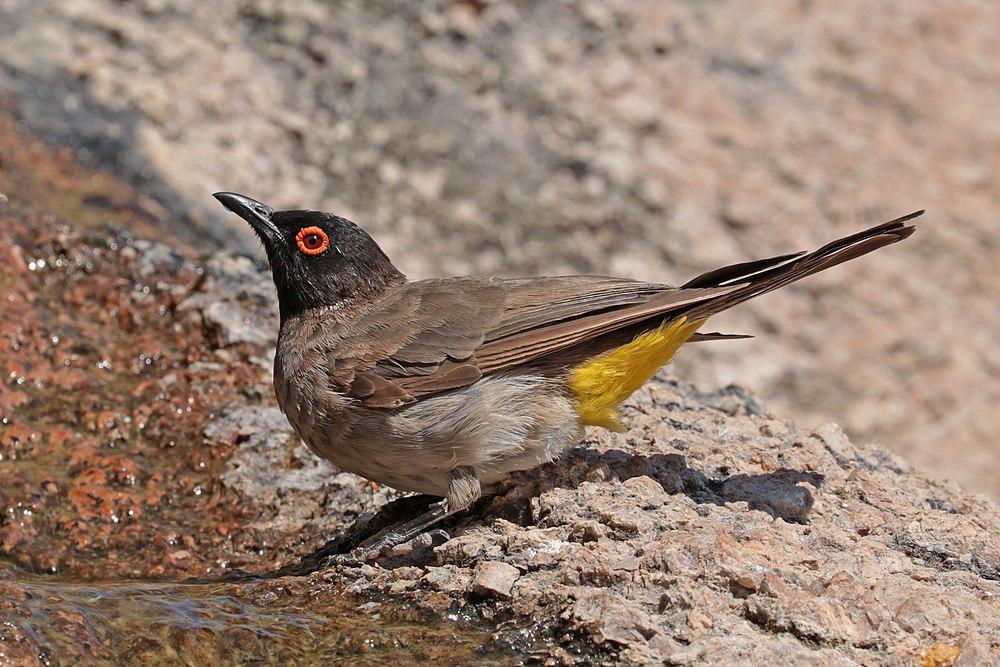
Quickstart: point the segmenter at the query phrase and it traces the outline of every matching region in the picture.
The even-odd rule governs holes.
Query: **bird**
[[[314,210],[277,210],[242,194],[218,191],[213,197],[247,222],[262,243],[276,288],[280,321],[273,372],[276,401],[296,433],[314,453],[339,468],[400,491],[427,494],[444,499],[422,515],[366,546],[369,555],[399,544],[496,490],[506,476],[556,459],[580,441],[586,425],[622,431],[621,405],[688,342],[742,338],[750,336],[699,331],[710,317],[743,302],[911,236],[921,210],[831,242],[811,252],[802,251],[725,266],[696,276],[680,286],[601,276],[510,278],[475,276],[408,280],[362,227],[341,216]]]

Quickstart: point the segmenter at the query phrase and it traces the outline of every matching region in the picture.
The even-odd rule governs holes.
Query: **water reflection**
[[[316,661],[334,659],[406,660],[452,663],[487,657],[482,648],[489,635],[484,629],[428,617],[402,607],[361,600],[318,577],[229,583],[101,582],[74,581],[27,573],[11,565],[0,570],[0,659],[34,659],[50,665],[90,660],[118,662],[180,662],[184,663]]]

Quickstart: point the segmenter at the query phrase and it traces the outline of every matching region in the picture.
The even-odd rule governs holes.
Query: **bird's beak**
[[[217,192],[212,195],[229,210],[247,221],[265,244],[276,243],[281,239],[281,233],[277,226],[272,222],[271,217],[276,211],[272,208],[249,197],[229,192]]]

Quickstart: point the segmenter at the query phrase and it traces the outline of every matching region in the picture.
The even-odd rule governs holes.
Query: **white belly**
[[[483,486],[488,487],[515,470],[529,469],[551,460],[580,440],[581,427],[572,403],[551,380],[540,376],[500,376],[485,378],[467,387],[424,399],[416,403],[391,411],[360,408],[360,417],[344,429],[327,422],[322,429],[300,429],[300,433],[313,451],[340,468],[401,490],[445,496],[450,480],[450,469],[466,465],[476,471]]]

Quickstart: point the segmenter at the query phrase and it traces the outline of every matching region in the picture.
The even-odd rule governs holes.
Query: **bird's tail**
[[[782,287],[798,280],[907,238],[915,231],[915,227],[905,224],[923,214],[921,210],[829,243],[815,251],[789,254],[771,258],[731,265],[705,273],[684,284],[682,288],[709,288],[733,286],[735,290],[695,304],[682,311],[688,321],[700,321],[742,302]]]
[[[728,266],[703,274],[683,285],[681,289],[670,293],[670,297],[684,302],[685,290],[697,291],[714,290],[716,295],[710,295],[658,313],[659,325],[651,328],[644,326],[646,320],[618,332],[613,341],[625,334],[635,336],[628,342],[611,346],[601,354],[589,357],[571,369],[568,382],[576,401],[576,409],[581,423],[616,430],[623,428],[618,417],[619,405],[672,358],[682,344],[691,340],[709,340],[744,337],[736,335],[713,333],[696,334],[697,330],[708,317],[749,299],[779,288],[800,279],[908,237],[915,229],[904,224],[924,212],[920,211],[837,240],[811,253],[802,252]]]

